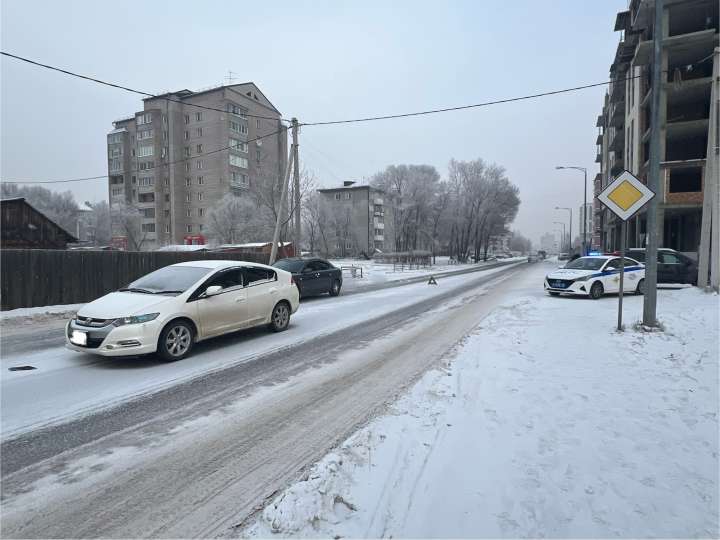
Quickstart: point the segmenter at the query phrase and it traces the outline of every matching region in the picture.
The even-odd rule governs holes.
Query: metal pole
[[[573,241],[572,232],[572,208],[570,208],[569,211],[570,215],[569,228],[569,247],[568,252],[572,252],[572,245]]]
[[[651,99],[651,130],[649,161],[648,187],[658,195],[660,190],[660,120],[662,61],[662,49],[664,0],[655,0],[654,34]],[[658,247],[657,220],[658,205],[660,197],[655,195],[649,202],[647,212],[647,234],[645,280],[646,284],[643,307],[643,325],[650,327],[657,327],[656,309],[657,305],[657,251]]]
[[[299,166],[299,154],[298,131],[298,122],[296,118],[292,118],[292,130],[294,165],[293,169],[294,183],[293,181],[294,204],[294,213],[295,245],[296,255],[299,255],[301,236],[301,215],[300,211],[301,207],[300,179]]]
[[[582,255],[586,256],[588,251],[587,248],[587,169],[583,169],[584,175],[584,200],[582,216],[583,218],[583,240]]]
[[[280,205],[278,210],[271,249],[270,259],[268,264],[271,265],[275,262],[277,255],[277,251],[281,226],[282,219],[288,191],[290,173],[294,160],[294,152],[291,147],[285,174],[281,188],[281,196]]]
[[[624,262],[626,247],[626,221],[621,221],[621,247],[620,251],[621,253],[620,276],[619,285],[618,308],[618,316],[617,331],[623,331],[622,320],[622,310],[624,286]]]

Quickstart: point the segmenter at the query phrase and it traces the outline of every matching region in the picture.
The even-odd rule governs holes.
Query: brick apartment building
[[[230,192],[241,195],[258,182],[276,182],[284,171],[287,153],[287,134],[281,123],[281,114],[253,82],[218,87],[198,92],[183,90],[144,99],[142,111],[113,123],[114,128],[107,136],[109,183],[109,199],[111,207],[121,202],[138,208],[143,215],[141,227],[146,240],[143,248],[151,249],[170,244],[178,244],[193,240],[203,242],[209,210]],[[124,233],[114,225],[113,236],[122,239]],[[259,136],[273,135],[254,141]]]
[[[718,0],[665,0],[662,29],[654,29],[654,2],[650,0],[631,0],[627,10],[618,13],[614,29],[622,34],[610,72],[612,83],[605,97],[602,113],[598,118],[597,159],[601,169],[594,181],[595,196],[620,172],[628,170],[646,182],[649,164],[650,121],[653,36],[656,30],[662,33],[662,79],[660,119],[661,165],[658,222],[660,245],[696,256],[699,247],[707,152],[714,48],[718,45]],[[611,212],[605,209],[595,197],[592,243],[594,249],[614,250],[620,246],[620,223]],[[645,246],[646,228],[645,212],[641,212],[628,222],[628,247]]]

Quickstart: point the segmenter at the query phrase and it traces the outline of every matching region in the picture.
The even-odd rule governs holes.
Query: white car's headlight
[[[116,326],[121,326],[131,324],[136,324],[143,323],[151,321],[155,319],[159,316],[159,313],[150,313],[136,316],[124,317],[116,319],[113,323]]]

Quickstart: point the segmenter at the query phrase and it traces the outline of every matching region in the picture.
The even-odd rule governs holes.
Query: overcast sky
[[[187,88],[195,90],[222,83],[229,69],[237,74],[237,82],[254,81],[285,116],[307,122],[389,114],[462,105],[605,81],[620,36],[612,30],[616,13],[626,8],[626,0],[536,0],[400,1],[214,1],[200,2],[127,0],[123,2],[2,0],[2,50],[153,93]],[[301,159],[323,186],[338,184],[344,179],[364,179],[391,164],[431,164],[445,177],[449,159],[484,159],[506,167],[509,178],[520,188],[521,208],[513,227],[538,242],[540,235],[556,228],[552,221],[567,220],[567,213],[553,210],[554,206],[572,206],[577,227],[577,210],[582,201],[582,172],[553,170],[556,164],[587,166],[590,181],[598,170],[595,160],[596,117],[600,112],[605,87],[556,96],[432,116],[349,125],[304,128],[301,134]],[[112,121],[141,109],[141,97],[2,58],[1,174],[3,179],[59,179],[106,174],[106,136]],[[55,185],[60,190],[71,189],[79,201],[104,199],[108,193],[104,180]]]

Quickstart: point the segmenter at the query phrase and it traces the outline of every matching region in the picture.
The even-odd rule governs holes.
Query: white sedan
[[[167,361],[178,360],[186,356],[196,342],[230,332],[265,324],[278,333],[288,327],[291,314],[296,312],[299,306],[299,292],[289,272],[261,264],[238,261],[199,260],[171,265],[155,271],[135,281],[126,287],[106,295],[82,307],[66,327],[66,345],[72,350],[108,356],[119,356],[155,353]]]
[[[621,258],[614,256],[588,256],[579,258],[556,270],[547,275],[544,282],[544,288],[551,295],[566,294],[588,296],[594,299],[599,299],[603,294],[619,292]],[[643,294],[644,290],[645,267],[637,261],[626,257],[624,263],[624,281],[623,290],[628,293]]]

